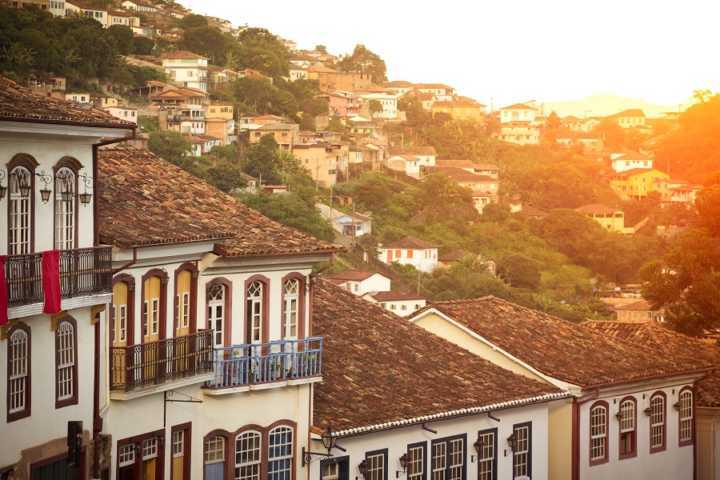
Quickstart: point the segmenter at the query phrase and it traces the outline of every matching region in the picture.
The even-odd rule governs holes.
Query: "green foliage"
[[[322,218],[314,206],[310,205],[297,193],[292,192],[284,194],[264,194],[254,195],[246,194],[239,196],[240,200],[269,217],[279,222],[301,230],[323,240],[331,241],[334,237],[332,228],[327,221]]]
[[[278,145],[271,133],[263,136],[259,142],[251,146],[247,149],[243,167],[245,172],[254,177],[262,180],[263,183],[268,184],[279,183],[281,180],[281,175],[278,168]]]
[[[180,48],[208,57],[210,64],[224,65],[230,41],[228,37],[217,29],[206,26],[199,26],[184,30],[183,36],[179,44]]]
[[[133,53],[139,55],[150,55],[155,47],[155,43],[152,39],[145,37],[135,37],[133,40]]]
[[[187,169],[188,161],[185,157],[191,149],[191,145],[188,139],[177,132],[169,131],[158,131],[150,133],[148,143],[148,149],[155,154],[164,159],[170,162]]]
[[[178,20],[178,26],[183,29],[187,29],[207,27],[208,25],[208,21],[204,16],[196,14],[189,14]]]
[[[539,287],[541,279],[541,274],[537,264],[533,259],[518,254],[506,256],[498,266],[498,274],[514,287],[522,288],[535,289]]]
[[[112,25],[106,30],[109,36],[115,43],[117,49],[120,54],[125,55],[132,53],[134,43],[132,30],[128,27],[123,25]]]
[[[242,31],[238,37],[238,42],[231,47],[233,62],[232,67],[240,69],[251,68],[259,71],[276,79],[288,75],[289,65],[289,53],[283,42],[267,30],[259,28],[249,28]]]
[[[147,133],[157,132],[159,129],[159,122],[157,117],[139,116],[138,119],[138,125],[141,131]]]
[[[363,44],[357,44],[351,55],[343,57],[336,66],[341,70],[347,72],[358,72],[370,75],[374,83],[380,84],[387,81],[386,70],[386,66],[384,60],[379,56],[368,49]]]

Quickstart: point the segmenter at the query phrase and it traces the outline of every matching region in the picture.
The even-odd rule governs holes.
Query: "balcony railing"
[[[122,347],[112,347],[111,352],[111,389],[125,391],[162,384],[167,382],[212,372],[213,362],[212,330],[201,330],[191,334],[137,345]]]
[[[61,298],[67,298],[111,292],[112,282],[111,247],[107,246],[67,250],[61,250],[59,259]],[[10,307],[43,302],[44,296],[42,281],[42,253],[37,253],[23,255],[11,255],[7,257],[5,270],[8,292],[8,303]]]
[[[216,348],[214,354],[214,371],[215,377],[206,384],[206,388],[217,389],[230,388],[292,380],[310,378],[320,376],[322,372],[322,361],[323,341],[322,337],[310,337],[302,340],[287,340],[271,342],[264,344],[245,344],[222,348]]]

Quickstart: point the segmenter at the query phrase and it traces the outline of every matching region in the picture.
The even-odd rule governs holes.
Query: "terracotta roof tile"
[[[614,208],[601,204],[589,204],[576,208],[575,210],[580,213],[586,214],[599,215],[603,214],[606,215],[611,215],[617,212],[622,212],[620,209]]]
[[[554,387],[508,372],[388,312],[379,306],[366,301],[321,279],[315,286],[313,297],[313,332],[324,337],[323,380],[315,389],[314,410],[315,425],[340,430],[415,418],[420,416],[561,392]]]
[[[223,256],[254,256],[326,253],[337,251],[338,247],[271,220],[187,172],[145,150],[139,150],[126,145],[100,148],[98,158],[98,185],[100,192],[98,202],[98,226],[102,242],[123,247],[208,240],[229,237],[215,246],[216,253]]]
[[[434,308],[478,334],[510,354],[546,375],[583,387],[589,387],[630,381],[657,376],[667,376],[695,371],[701,366],[696,364],[690,365],[654,355],[630,343],[604,336],[580,325],[494,297],[489,296],[476,299],[435,302],[415,313],[414,317],[429,309]]]
[[[423,300],[426,298],[424,296],[417,294],[395,291],[388,291],[386,292],[378,292],[371,295],[377,302],[390,301],[415,300]]]
[[[410,248],[415,249],[424,249],[437,248],[437,246],[429,242],[425,241],[413,236],[407,236],[398,240],[390,242],[378,247],[380,248],[391,249],[395,248],[400,249],[406,249]]]
[[[135,124],[118,119],[103,110],[88,106],[84,106],[74,103],[39,95],[9,79],[0,75],[0,121],[10,121],[44,123],[53,123],[82,126],[134,129]]]
[[[355,281],[361,281],[366,279],[375,274],[382,275],[382,274],[376,272],[372,272],[359,270],[348,270],[341,272],[332,274],[325,277],[330,280]]]
[[[657,357],[666,357],[690,364],[713,364],[719,368],[700,381],[696,387],[698,405],[705,407],[720,407],[720,347],[666,328],[654,322],[634,323],[603,321],[588,321],[582,324],[608,337],[616,338],[636,344],[645,349],[652,349]]]
[[[161,59],[168,59],[172,60],[177,59],[205,59],[206,57],[194,53],[189,51],[181,50],[177,50],[179,51],[174,51],[163,53]]]

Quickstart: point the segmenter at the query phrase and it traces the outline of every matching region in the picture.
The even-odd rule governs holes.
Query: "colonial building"
[[[364,271],[358,270],[349,270],[325,276],[324,278],[328,281],[358,296],[362,296],[369,293],[388,292],[391,290],[391,279],[377,272]]]
[[[52,472],[74,469],[78,478],[86,478],[99,467],[95,455],[102,444],[99,427],[99,401],[102,396],[105,365],[100,346],[107,331],[107,308],[111,295],[111,249],[99,242],[96,226],[97,146],[131,136],[135,125],[117,119],[100,110],[37,95],[5,78],[0,76],[0,356],[0,379],[3,393],[0,397],[0,429],[3,447],[0,451],[0,478],[55,478]],[[70,420],[82,422],[77,428],[78,455],[68,460],[67,432]]]
[[[178,86],[194,88],[207,92],[208,84],[208,62],[207,58],[188,51],[180,50],[163,54],[162,61],[162,65],[165,71],[168,75]]]
[[[412,316],[410,320],[421,327],[451,341],[477,355],[516,373],[557,386],[572,393],[573,400],[550,410],[549,462],[550,477],[554,479],[618,479],[693,478],[695,447],[695,383],[714,365],[706,359],[690,360],[662,354],[599,334],[585,327],[493,297],[484,297],[478,299],[436,302]]]
[[[308,415],[311,411],[312,385],[322,380],[323,338],[315,336],[310,325],[313,264],[328,260],[336,247],[269,220],[188,173],[146,152],[123,146],[99,151],[100,202],[98,206],[100,239],[113,247],[113,291],[110,335],[104,339],[103,350],[109,352],[109,396],[102,401],[103,431],[112,435],[110,479],[159,479],[304,478],[307,474],[299,452],[309,449]]]
[[[389,265],[396,262],[402,265],[408,265],[412,266],[418,270],[427,273],[431,272],[438,266],[438,246],[412,236],[407,236],[403,238],[386,244],[378,244],[378,260]]]
[[[577,208],[576,211],[590,218],[599,224],[604,229],[611,232],[624,234],[625,233],[634,233],[632,227],[628,228],[625,227],[625,221],[624,212],[618,208],[614,208],[601,204],[589,204]]]
[[[554,386],[512,373],[480,358],[382,309],[324,281],[320,281],[315,289],[313,331],[325,339],[324,381],[314,387],[313,446],[302,461],[310,463],[310,478],[324,480],[362,478],[366,480],[385,480],[393,478],[424,479],[464,479],[529,478],[540,480],[552,478],[548,467],[549,407],[557,402],[565,402],[566,393]]]

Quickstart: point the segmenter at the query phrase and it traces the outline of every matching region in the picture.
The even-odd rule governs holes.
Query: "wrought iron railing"
[[[111,389],[127,391],[212,372],[213,360],[212,330],[201,330],[197,332],[182,336],[141,344],[123,347],[112,347],[111,352]]]
[[[111,292],[112,280],[111,247],[107,246],[65,250],[61,250],[59,259],[61,298],[68,298],[86,295]],[[43,302],[42,267],[42,253],[37,253],[23,255],[11,255],[7,257],[5,271],[8,293],[8,303],[10,307]]]
[[[206,388],[217,389],[228,388],[290,380],[316,377],[322,375],[322,363],[323,341],[322,337],[311,337],[301,340],[288,340],[276,341],[263,344],[246,344],[214,349],[214,378],[206,383]]]

